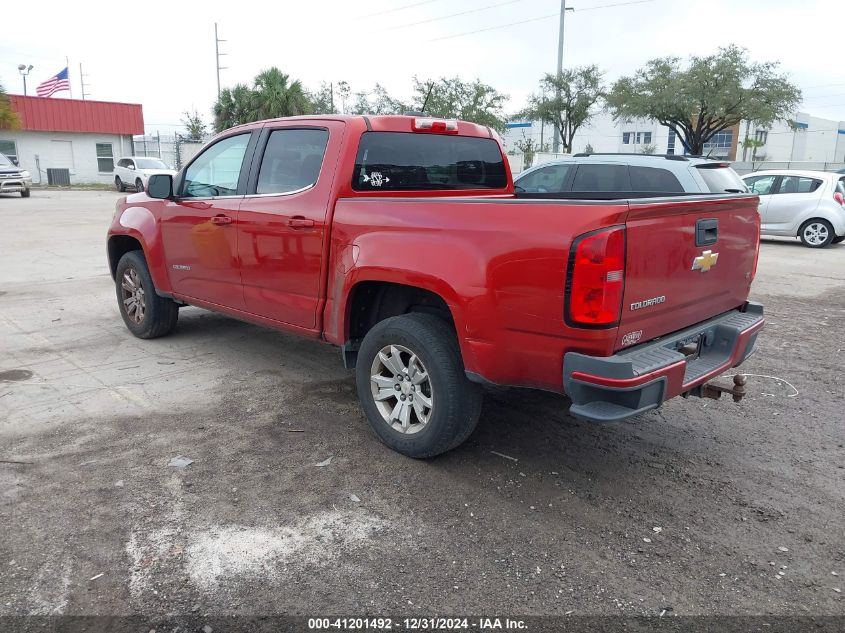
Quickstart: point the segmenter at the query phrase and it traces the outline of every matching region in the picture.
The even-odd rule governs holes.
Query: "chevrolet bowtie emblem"
[[[695,271],[698,270],[702,272],[708,272],[717,262],[719,254],[706,249],[700,256],[694,258],[691,270]]]

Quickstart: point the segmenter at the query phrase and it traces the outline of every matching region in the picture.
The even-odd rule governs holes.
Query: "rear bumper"
[[[566,354],[564,360],[564,388],[572,403],[570,413],[576,417],[597,422],[611,422],[623,420],[659,406],[668,399],[687,392],[697,395],[696,390],[707,381],[740,364],[753,353],[758,332],[764,326],[763,307],[759,304],[749,302],[740,310],[733,310],[692,327],[608,357],[594,357],[572,352]],[[699,354],[692,361],[678,350],[699,337]]]

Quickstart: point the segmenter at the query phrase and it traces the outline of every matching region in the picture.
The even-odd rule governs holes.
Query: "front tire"
[[[831,241],[832,244],[838,244],[844,241],[845,241],[845,236],[836,236],[838,237],[834,237]]]
[[[118,264],[115,277],[118,305],[123,321],[132,334],[141,339],[149,339],[167,335],[175,328],[178,318],[178,305],[170,299],[162,297],[157,294],[142,251],[130,251],[122,256]]]
[[[24,198],[29,198],[31,194],[31,193],[30,189],[26,189],[20,192],[23,199]]]
[[[120,192],[125,192],[126,188],[119,176],[115,176],[115,186],[117,191]]]
[[[358,395],[367,418],[379,438],[392,449],[413,458],[426,458],[436,456],[458,446],[470,436],[477,424],[481,409],[482,393],[480,386],[469,381],[466,377],[455,332],[444,320],[431,314],[413,313],[387,319],[378,323],[366,335],[358,352],[356,368],[356,382]]]
[[[804,223],[799,230],[798,237],[805,246],[812,248],[822,248],[828,246],[832,241],[835,235],[832,225],[828,221],[821,219],[811,219]]]

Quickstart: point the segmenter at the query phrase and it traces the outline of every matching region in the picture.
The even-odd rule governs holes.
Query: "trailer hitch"
[[[720,399],[722,393],[728,393],[732,395],[734,402],[740,402],[746,394],[746,386],[747,376],[743,374],[738,374],[733,377],[734,387],[728,387],[712,383],[703,384],[700,388],[700,396],[716,400]]]

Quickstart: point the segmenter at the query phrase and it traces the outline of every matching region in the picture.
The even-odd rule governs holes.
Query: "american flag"
[[[40,97],[50,97],[56,92],[64,90],[70,90],[70,85],[69,80],[68,69],[67,67],[44,82],[37,86],[37,95]]]

